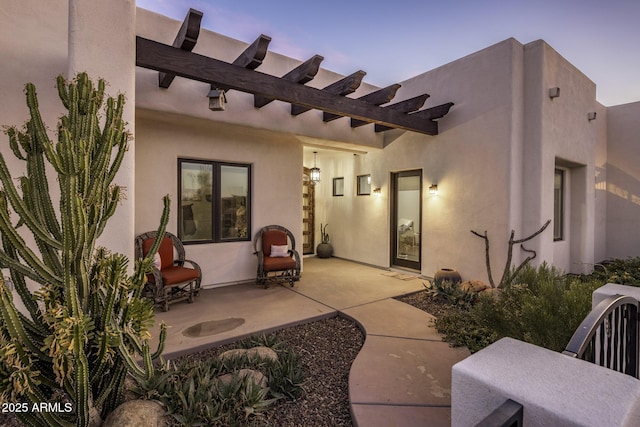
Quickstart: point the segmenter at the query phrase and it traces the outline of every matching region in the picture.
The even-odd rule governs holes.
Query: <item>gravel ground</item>
[[[425,291],[421,291],[396,298],[395,299],[420,309],[436,317],[439,317],[452,309],[451,305],[443,302],[441,298],[432,295]]]
[[[350,320],[338,316],[327,319],[285,329],[275,332],[279,340],[301,355],[306,377],[302,396],[296,400],[282,400],[262,414],[256,425],[288,427],[301,426],[352,426],[349,403],[348,388],[349,369],[364,343],[364,336],[358,327]],[[189,359],[208,358],[234,346],[232,345],[190,355]]]

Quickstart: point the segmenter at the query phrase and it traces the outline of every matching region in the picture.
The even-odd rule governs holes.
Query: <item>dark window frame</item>
[[[566,182],[566,170],[559,168],[555,168],[554,175],[554,221],[553,235],[554,241],[563,241],[565,232],[565,204]],[[560,182],[558,188],[556,185],[556,181],[559,176]]]
[[[252,164],[237,162],[188,158],[178,158],[178,202],[177,213],[178,228],[178,238],[186,245],[235,242],[242,241],[251,241],[252,231],[251,219],[252,217],[252,201],[253,195]],[[191,164],[211,165],[212,170],[211,213],[211,228],[212,230],[210,239],[186,240],[183,231],[182,171],[184,163]],[[246,235],[241,237],[222,237],[222,222],[223,216],[221,209],[223,203],[221,194],[222,190],[222,168],[226,166],[246,168],[247,174],[247,193],[245,202],[245,206]]]

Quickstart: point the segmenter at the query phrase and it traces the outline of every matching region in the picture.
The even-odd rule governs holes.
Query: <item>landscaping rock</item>
[[[167,425],[164,419],[165,414],[165,410],[158,402],[145,400],[132,400],[124,403],[117,407],[107,418],[102,427],[166,427]]]
[[[492,287],[488,284],[478,280],[468,280],[470,281],[465,281],[460,284],[460,288],[464,291],[468,291],[481,292],[491,288]]]
[[[232,381],[234,375],[238,375],[240,378],[245,379],[252,382],[257,385],[261,388],[267,388],[267,379],[264,374],[258,371],[250,369],[241,369],[236,373],[226,374],[221,376],[218,378],[222,383],[226,384]]]
[[[218,357],[223,360],[223,359],[233,357],[241,357],[245,354],[248,359],[259,359],[273,361],[278,361],[278,356],[276,352],[270,348],[262,346],[246,349],[234,349],[226,351]]]

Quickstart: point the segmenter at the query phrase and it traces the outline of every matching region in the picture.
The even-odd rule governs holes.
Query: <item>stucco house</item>
[[[534,262],[545,261],[571,273],[589,272],[599,260],[640,255],[640,102],[606,107],[596,101],[596,84],[541,39],[525,44],[511,38],[403,82],[392,100],[372,111],[429,93],[423,109],[449,104],[450,109],[442,118],[424,120],[438,125],[432,134],[386,126],[374,117],[361,127],[345,116],[330,121],[318,108],[292,115],[291,103],[278,100],[256,107],[260,94],[213,86],[209,82],[177,77],[166,87],[160,87],[158,71],[140,66],[141,38],[171,46],[183,23],[137,7],[134,0],[92,1],[88,0],[6,0],[0,18],[3,59],[0,69],[0,124],[22,124],[28,118],[22,88],[26,82],[36,83],[45,120],[52,127],[61,108],[54,89],[54,77],[82,71],[109,81],[109,92],[127,94],[126,118],[134,138],[117,180],[128,192],[101,243],[132,257],[134,236],[157,227],[165,193],[172,197],[172,215],[168,230],[180,236],[187,245],[188,257],[203,266],[203,286],[229,285],[255,279],[256,262],[251,238],[264,225],[279,224],[292,230],[300,248],[311,254],[319,240],[320,224],[328,224],[335,256],[376,266],[409,268],[430,277],[440,268],[456,268],[464,278],[486,280],[484,242],[469,231],[486,231],[491,241],[491,258],[497,267],[504,264],[510,230],[520,237],[533,233],[549,219],[553,224],[525,246],[538,254]],[[238,41],[202,28],[192,53],[231,65],[253,41]],[[289,58],[269,51],[254,72],[281,78],[307,59]],[[305,86],[322,89],[345,77],[321,68]],[[382,89],[364,83],[347,97],[354,99]],[[314,167],[321,169],[321,181],[311,186],[303,170]],[[212,89],[225,89],[224,111],[211,111],[210,101],[222,108]],[[517,248],[514,263],[528,255]],[[11,158],[8,144],[0,144],[0,150]]]

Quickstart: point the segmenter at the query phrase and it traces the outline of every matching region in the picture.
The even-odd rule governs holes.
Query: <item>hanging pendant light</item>
[[[311,183],[315,185],[317,183],[320,181],[320,170],[316,165],[316,157],[317,153],[318,152],[314,151],[314,166],[310,171],[310,175]]]

